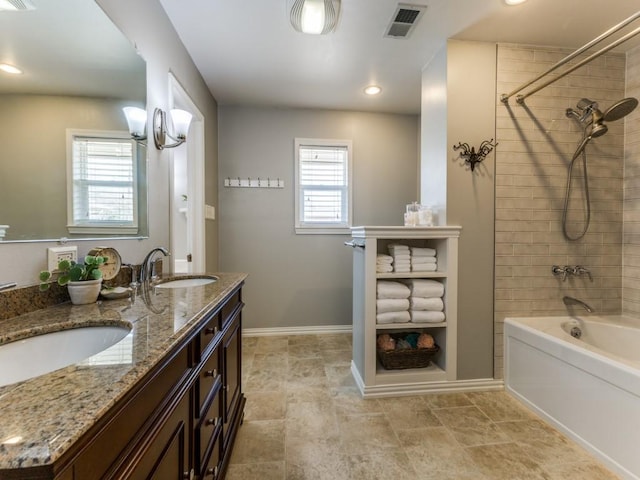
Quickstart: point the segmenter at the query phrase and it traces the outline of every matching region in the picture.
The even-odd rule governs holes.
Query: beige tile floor
[[[251,337],[243,339],[243,387],[247,400],[244,423],[240,429],[226,476],[227,480],[490,480],[496,479],[605,480],[618,478],[595,461],[587,452],[541,421],[504,392],[439,394],[383,399],[361,399],[350,374],[351,346],[349,334],[331,334],[270,337]]]

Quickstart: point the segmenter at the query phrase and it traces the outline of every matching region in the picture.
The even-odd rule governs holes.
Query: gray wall
[[[147,63],[147,110],[152,111],[154,107],[167,108],[169,95],[168,72],[173,72],[206,118],[205,160],[206,178],[206,202],[216,206],[217,191],[217,105],[174,30],[158,0],[98,0],[99,4],[136,47]],[[171,152],[167,150],[161,152],[149,147],[148,151],[149,193],[149,240],[113,241],[108,243],[120,251],[125,262],[140,262],[148,250],[156,245],[169,245],[169,164]],[[39,270],[46,268],[46,246],[56,246],[55,242],[30,244],[22,243],[0,245],[0,282],[16,281],[21,285],[34,284]],[[217,222],[207,221],[207,267],[211,270],[217,270]],[[81,255],[94,246],[95,242],[69,242],[78,244]]]
[[[353,225],[401,225],[406,204],[417,199],[418,117],[413,115],[399,115],[335,111],[231,107],[219,107],[220,167],[220,268],[225,271],[241,271],[249,273],[245,294],[246,310],[243,325],[250,328],[351,325],[352,251],[343,245],[350,235],[295,235],[294,230],[294,141],[295,137],[349,139],[353,140],[354,212]],[[284,179],[285,189],[225,188],[221,186],[225,177]]]
[[[457,345],[458,379],[493,378],[493,306],[494,194],[495,166],[493,153],[472,172],[452,146],[464,141],[477,150],[482,141],[495,138],[496,45],[487,43],[449,41],[446,46],[423,71],[421,174],[422,182],[421,203],[439,205],[439,223],[463,226],[459,242],[458,271],[458,337]]]

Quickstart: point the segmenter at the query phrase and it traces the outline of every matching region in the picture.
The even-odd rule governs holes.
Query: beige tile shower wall
[[[622,305],[623,313],[635,316],[640,315],[640,107],[626,117],[625,125],[625,165],[624,188],[624,231],[623,254],[623,300]],[[626,75],[626,96],[640,98],[640,46],[627,54]]]
[[[617,313],[621,311],[623,180],[623,122],[612,122],[606,135],[592,140],[586,149],[589,190],[591,201],[591,223],[586,235],[581,240],[569,241],[563,237],[561,222],[569,162],[582,138],[582,130],[577,121],[566,116],[565,111],[584,97],[597,101],[602,110],[625,96],[625,57],[621,55],[605,55],[526,99],[526,106],[517,105],[513,96],[507,107],[499,101],[500,94],[510,91],[544,71],[568,54],[567,50],[511,45],[498,45],[496,128],[496,213],[495,294],[495,377],[503,377],[503,321],[508,316],[534,316],[567,314],[561,299],[566,294],[585,301],[600,313]],[[583,227],[586,216],[582,183],[584,175],[581,158],[575,163],[568,217],[568,231],[575,237]],[[569,277],[564,281],[550,273],[553,265],[583,265],[591,271],[593,277]]]

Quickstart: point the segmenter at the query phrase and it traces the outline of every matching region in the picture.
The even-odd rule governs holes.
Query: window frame
[[[124,131],[66,129],[67,149],[67,229],[70,234],[137,234],[139,229],[138,187],[138,171],[139,153],[136,143],[128,132]],[[75,222],[74,215],[74,141],[78,139],[114,140],[132,144],[132,190],[132,200],[133,218],[131,222]]]
[[[294,155],[295,159],[295,184],[294,188],[295,204],[295,230],[296,234],[350,234],[353,218],[353,148],[351,140],[339,139],[295,138],[295,151]],[[300,149],[304,147],[334,147],[347,150],[346,160],[346,184],[339,189],[346,190],[345,199],[347,204],[345,209],[346,221],[338,222],[319,222],[315,223],[305,222],[302,219],[304,204],[302,198],[302,186],[300,182]]]

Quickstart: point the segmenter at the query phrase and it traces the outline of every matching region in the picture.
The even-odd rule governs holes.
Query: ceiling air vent
[[[0,10],[34,10],[35,7],[31,1],[27,0],[0,0]]]
[[[404,4],[400,3],[397,8],[385,33],[384,37],[401,38],[407,38],[410,34],[427,7],[428,6]]]

